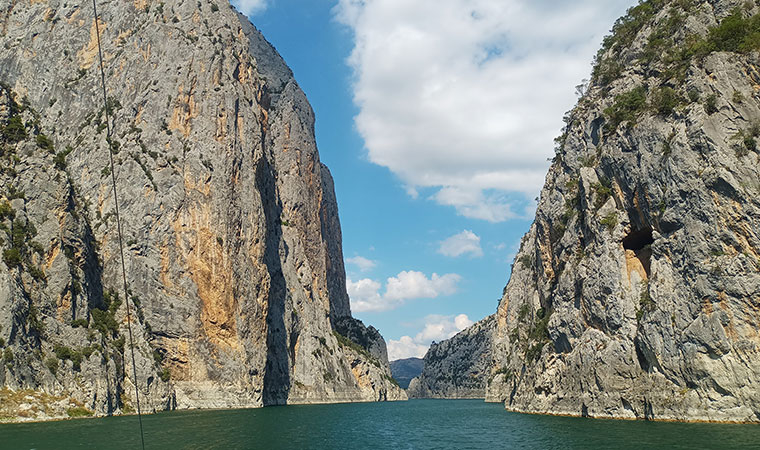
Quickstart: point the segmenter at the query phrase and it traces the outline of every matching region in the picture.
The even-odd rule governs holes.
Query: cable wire
[[[99,27],[99,21],[97,9],[96,0],[92,0],[93,4],[98,49],[100,73],[106,123],[107,131],[107,135],[106,139],[108,146],[112,185],[112,189],[114,198],[121,266],[127,317],[127,323],[133,370],[136,402],[142,449],[145,450],[145,444],[138,385],[135,358],[133,337],[131,325],[131,314],[128,295],[129,291],[127,282],[124,256],[122,232],[117,192],[117,188],[112,145],[112,129],[110,119],[110,108],[108,104],[105,81],[105,77]]]

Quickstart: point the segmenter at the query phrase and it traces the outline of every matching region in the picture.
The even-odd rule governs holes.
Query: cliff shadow
[[[267,328],[266,344],[267,350],[262,398],[264,405],[280,405],[287,403],[290,387],[290,378],[287,334],[284,319],[287,290],[280,258],[280,245],[282,241],[281,214],[282,207],[278,199],[275,179],[272,167],[265,153],[256,163],[256,186],[261,196],[266,225],[265,242],[265,259],[270,281],[266,318]]]

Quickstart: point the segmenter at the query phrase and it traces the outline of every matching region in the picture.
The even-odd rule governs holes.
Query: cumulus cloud
[[[361,271],[364,272],[368,271],[376,267],[376,262],[358,255],[353,257],[346,259],[346,262],[355,266]]]
[[[413,338],[409,336],[403,336],[398,340],[388,340],[388,350],[389,360],[401,359],[411,357],[422,357],[429,347],[432,341],[441,341],[449,338],[468,327],[474,323],[466,314],[460,314],[456,316],[428,315],[424,320],[424,328],[418,333]]]
[[[545,0],[415,0],[340,0],[334,11],[338,20],[350,27],[354,34],[354,48],[348,62],[354,70],[353,98],[360,111],[354,120],[367,148],[369,160],[393,171],[413,196],[423,187],[435,190],[430,198],[443,205],[453,206],[462,216],[496,222],[520,216],[513,211],[525,209],[525,203],[537,195],[543,183],[549,156],[553,154],[553,138],[560,133],[562,115],[575,101],[574,86],[590,73],[589,63],[604,34],[634,0],[578,0],[570,3]]]
[[[468,254],[472,257],[483,257],[483,252],[480,243],[480,237],[470,230],[465,230],[460,233],[454,235],[441,242],[438,251],[439,253],[449,257],[457,257]]]
[[[362,279],[355,282],[347,278],[347,289],[350,300],[352,310],[355,312],[374,311],[381,311],[391,309],[391,305],[384,301],[380,293],[381,286],[379,282],[369,279]]]
[[[267,6],[267,0],[232,0],[231,2],[239,11],[248,16],[251,16],[263,11]]]
[[[390,361],[409,358],[413,357],[422,358],[426,352],[429,346],[427,345],[416,343],[410,336],[403,336],[398,340],[389,340],[387,344],[387,349]]]
[[[394,309],[403,304],[406,300],[424,298],[434,298],[455,293],[457,289],[457,284],[462,278],[456,274],[439,275],[434,273],[428,278],[424,273],[416,271],[402,271],[397,276],[387,278],[385,292],[381,295],[381,284],[374,280],[365,278],[355,282],[347,278],[347,290],[350,298],[352,310],[356,312],[379,311],[386,311]]]
[[[420,298],[433,298],[443,295],[450,295],[456,292],[457,283],[462,279],[458,274],[447,274],[440,276],[434,272],[429,279],[422,272],[414,271],[402,271],[395,277],[388,278],[386,288],[385,298],[392,301],[402,301],[407,299]]]

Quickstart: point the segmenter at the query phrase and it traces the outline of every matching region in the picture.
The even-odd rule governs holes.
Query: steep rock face
[[[524,238],[499,308],[491,372],[499,373],[488,386],[488,400],[505,401],[509,410],[593,416],[688,420],[760,421],[760,333],[760,159],[756,139],[760,133],[760,60],[757,53],[758,7],[755,2],[715,0],[707,1],[645,1],[617,23],[598,56],[591,85],[566,120],[567,125],[539,201],[535,221]]]
[[[106,3],[99,11],[112,139],[109,144],[98,68],[96,30],[92,7],[52,0],[21,5],[14,1],[3,6],[0,57],[0,120],[2,127],[2,208],[4,264],[0,272],[0,346],[5,357],[0,373],[1,385],[62,396],[98,414],[125,412],[134,408],[134,388],[126,329],[126,300],[132,308],[138,385],[144,410],[199,407],[240,407],[290,403],[403,399],[406,394],[391,382],[384,340],[376,331],[351,318],[342,258],[340,229],[331,175],[319,159],[314,138],[314,114],[286,64],[255,28],[225,2],[147,1]],[[123,299],[114,207],[107,148],[114,152],[130,296]],[[359,345],[341,335],[347,332],[363,338]]]
[[[407,392],[410,398],[485,398],[486,384],[491,373],[491,349],[496,323],[495,314],[476,323],[447,340],[433,344],[424,356],[424,364],[422,373],[411,381]]]

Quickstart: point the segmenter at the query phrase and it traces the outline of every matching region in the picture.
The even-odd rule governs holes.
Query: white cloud
[[[468,327],[474,323],[465,313],[454,316],[428,315],[424,320],[424,328],[413,338],[409,336],[403,336],[398,340],[388,340],[388,350],[389,360],[401,359],[411,357],[422,357],[429,347],[432,341],[441,341],[449,338]]]
[[[456,257],[468,254],[472,257],[483,257],[483,252],[480,243],[480,237],[470,230],[465,230],[446,239],[440,243],[439,253],[449,257]]]
[[[231,3],[241,12],[247,16],[251,16],[261,12],[267,7],[267,0],[231,0]]]
[[[420,298],[434,298],[440,295],[450,295],[456,292],[457,283],[462,279],[458,274],[447,274],[440,276],[434,272],[429,280],[423,272],[413,271],[402,271],[395,277],[388,278],[386,288],[385,298],[392,301],[402,301],[407,299]]]
[[[462,278],[456,274],[439,275],[434,272],[429,279],[423,272],[414,271],[402,271],[396,276],[387,279],[385,292],[381,295],[381,284],[374,280],[366,278],[355,282],[347,278],[347,289],[350,299],[351,307],[354,312],[385,311],[395,309],[407,300],[422,298],[434,298],[455,293],[457,289],[457,284]]]
[[[365,272],[370,270],[376,267],[376,262],[358,255],[353,257],[346,259],[346,262],[358,267],[360,271]]]
[[[403,336],[398,340],[389,340],[387,344],[388,356],[391,361],[399,359],[403,359],[413,357],[422,358],[430,345],[417,344],[410,336]]]
[[[497,222],[520,216],[512,211],[524,209],[523,202],[536,196],[543,183],[549,156],[553,154],[553,138],[560,133],[563,113],[575,102],[574,86],[589,74],[592,56],[612,24],[635,0],[578,0],[570,3],[544,0],[340,0],[334,11],[338,20],[354,31],[354,48],[348,62],[355,71],[354,100],[360,111],[354,121],[367,146],[369,160],[392,170],[413,197],[421,186],[437,189],[430,198],[443,205],[453,206],[462,216]]]
[[[422,331],[415,336],[415,342],[428,342],[445,340],[453,336],[457,333],[475,323],[470,320],[466,314],[460,314],[455,317],[449,316],[430,315],[425,318],[425,326]]]
[[[355,312],[372,311],[380,311],[387,310],[389,305],[383,299],[379,293],[381,286],[379,282],[369,279],[362,279],[353,283],[351,279],[347,279],[347,289],[350,300],[352,310]]]
[[[471,320],[470,320],[468,316],[464,314],[460,314],[455,317],[454,322],[458,330],[460,331],[470,326],[475,323]]]

